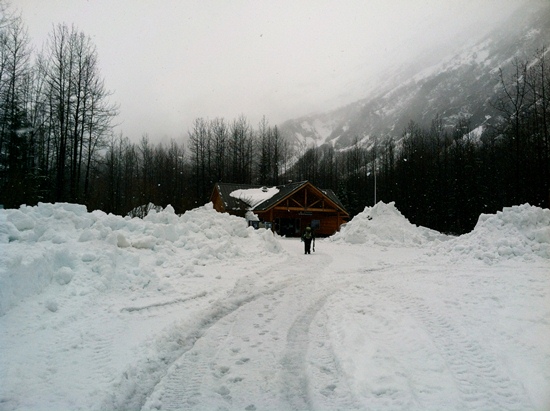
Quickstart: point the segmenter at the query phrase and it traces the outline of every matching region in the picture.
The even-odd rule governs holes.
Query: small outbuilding
[[[223,212],[247,218],[250,225],[269,228],[281,235],[290,236],[299,236],[308,224],[312,227],[318,236],[329,236],[338,231],[341,225],[349,220],[349,215],[340,201],[332,190],[317,188],[308,181],[304,181],[271,187],[252,185],[221,183],[215,184],[211,197],[214,208],[219,212]]]

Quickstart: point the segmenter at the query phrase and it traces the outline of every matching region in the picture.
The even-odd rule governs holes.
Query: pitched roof
[[[241,199],[231,196],[231,193],[237,190],[256,189],[264,187],[260,185],[237,184],[227,183],[217,183],[216,185],[222,201],[223,201],[225,210],[240,211],[240,210],[245,211],[250,209],[250,205]],[[270,198],[265,200],[254,207],[253,211],[266,211],[280,201],[309,183],[307,181],[303,181],[301,182],[295,182],[277,186],[276,187],[279,191]],[[316,188],[320,191],[343,211],[345,212],[345,208],[336,195],[333,190]]]
[[[277,186],[279,192],[271,198],[266,200],[259,204],[253,209],[256,211],[264,211],[268,209],[292,193],[296,191],[306,184],[307,184],[307,181],[291,183],[284,185]]]
[[[245,202],[239,198],[233,197],[230,194],[234,191],[242,189],[259,188],[263,186],[257,185],[238,184],[228,183],[220,183],[222,182],[216,184],[217,189],[226,210],[238,211],[239,210],[245,211],[250,209],[250,205]]]
[[[325,189],[317,188],[339,207],[341,208],[341,210],[345,211],[345,207],[344,206],[336,195],[333,190],[329,189]]]

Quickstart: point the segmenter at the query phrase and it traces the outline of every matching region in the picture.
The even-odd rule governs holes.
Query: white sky
[[[518,0],[216,0],[11,0],[12,6],[21,11],[34,45],[38,51],[56,23],[73,24],[91,38],[97,47],[103,76],[109,89],[113,91],[112,101],[120,105],[117,130],[136,141],[146,132],[154,140],[186,136],[193,119],[223,117],[230,122],[243,113],[255,127],[264,114],[271,125],[316,111],[330,109],[366,96],[364,91],[375,73],[413,57],[420,49],[472,33],[472,27],[486,28],[526,1]]]

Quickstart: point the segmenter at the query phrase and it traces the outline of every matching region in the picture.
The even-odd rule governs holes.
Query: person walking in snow
[[[311,254],[311,245],[313,241],[313,248],[315,251],[315,240],[314,233],[311,228],[310,226],[307,226],[301,238],[304,243],[305,247],[305,254]]]

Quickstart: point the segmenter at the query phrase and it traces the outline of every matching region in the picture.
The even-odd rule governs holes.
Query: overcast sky
[[[209,0],[11,0],[12,6],[21,12],[34,46],[39,50],[56,23],[73,24],[92,39],[98,50],[101,71],[108,89],[113,91],[112,101],[120,105],[117,130],[136,141],[146,132],[153,140],[186,136],[193,119],[223,117],[230,122],[243,113],[254,127],[264,114],[272,125],[313,112],[337,107],[364,97],[366,87],[383,68],[412,59],[421,49],[473,33],[473,27],[486,29],[525,2],[518,0]]]

